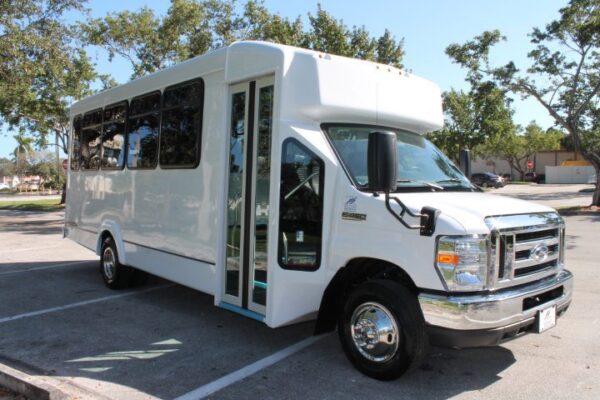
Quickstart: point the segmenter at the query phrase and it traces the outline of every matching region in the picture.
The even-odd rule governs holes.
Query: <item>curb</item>
[[[44,400],[67,399],[70,397],[65,393],[59,389],[41,381],[41,380],[0,363],[0,385],[5,387],[26,397],[33,400]]]
[[[31,400],[63,400],[76,399],[103,398],[103,397],[94,396],[86,391],[73,386],[67,382],[62,381],[51,377],[29,375],[23,372],[0,363],[0,385],[17,393],[22,395]],[[57,386],[65,386],[63,389]]]

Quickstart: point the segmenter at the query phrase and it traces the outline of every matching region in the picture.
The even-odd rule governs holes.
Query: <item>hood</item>
[[[429,192],[425,193],[395,193],[391,195],[403,201],[413,212],[419,212],[425,205],[441,210],[440,218],[452,218],[461,225],[469,234],[488,233],[489,231],[484,221],[485,217],[491,216],[549,212],[555,212],[552,208],[538,204],[514,198],[484,193],[470,192]]]

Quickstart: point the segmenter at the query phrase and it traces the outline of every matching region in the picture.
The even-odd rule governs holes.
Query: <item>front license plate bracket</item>
[[[556,305],[543,309],[537,312],[536,317],[535,330],[537,333],[541,333],[555,326],[556,324]]]

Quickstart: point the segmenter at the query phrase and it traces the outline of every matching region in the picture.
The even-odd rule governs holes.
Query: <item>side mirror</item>
[[[368,152],[367,156],[368,168],[369,189],[376,192],[383,192],[388,193],[396,189],[397,179],[397,143],[396,134],[392,132],[384,132],[374,131],[369,134],[368,141]]]
[[[470,149],[462,149],[460,150],[459,159],[459,168],[468,179],[470,179],[471,171]]]

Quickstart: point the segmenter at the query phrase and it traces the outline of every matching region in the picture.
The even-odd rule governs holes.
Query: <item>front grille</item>
[[[553,268],[557,266],[557,260],[552,260],[554,261],[551,261],[528,267],[521,268],[517,270],[515,270],[514,275],[514,277],[518,277],[531,274],[540,271],[550,268]]]
[[[528,232],[516,234],[516,241],[522,242],[534,240],[545,239],[553,238],[558,236],[558,229],[550,229],[546,230],[543,230],[531,232]]]
[[[533,214],[531,215],[518,216],[495,217],[490,221],[486,221],[492,230],[492,246],[491,251],[493,271],[489,284],[491,290],[521,284],[540,279],[558,272],[561,267],[562,259],[564,228],[562,221],[557,214]],[[518,225],[519,221],[523,225]]]

